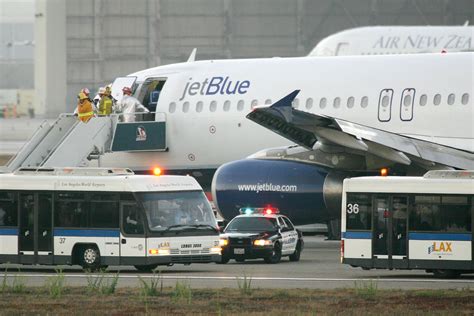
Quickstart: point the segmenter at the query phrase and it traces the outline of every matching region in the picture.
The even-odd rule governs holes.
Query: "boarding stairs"
[[[79,121],[77,117],[71,114],[61,114],[55,122],[51,124],[46,121],[42,123],[30,139],[10,161],[0,171],[1,173],[12,172],[18,168],[23,167],[74,167],[83,165],[87,159],[96,158],[105,153],[110,151],[112,138],[118,119],[117,115],[94,117],[86,123]]]

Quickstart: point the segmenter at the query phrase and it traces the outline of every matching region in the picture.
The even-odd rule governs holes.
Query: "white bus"
[[[220,262],[219,233],[214,215],[202,189],[194,178],[187,176],[163,176],[137,175],[127,169],[75,168],[24,168],[9,174],[0,174],[0,263],[63,265],[81,265],[86,269],[93,270],[110,265],[133,265],[140,270],[150,270],[160,265]]]
[[[462,273],[474,273],[473,249],[474,175],[473,171],[430,171],[422,177],[365,177],[345,179],[343,185],[341,259],[343,263],[366,269],[378,268],[385,269],[422,269],[433,273],[438,277],[455,277]]]

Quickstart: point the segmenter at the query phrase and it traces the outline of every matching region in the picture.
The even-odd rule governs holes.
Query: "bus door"
[[[120,241],[120,264],[137,265],[143,264],[146,259],[146,253],[147,251],[143,217],[142,216],[141,210],[135,202],[121,202],[120,207],[121,236]]]
[[[387,268],[408,268],[407,243],[407,223],[408,197],[404,196],[376,196],[373,205],[373,249],[374,267]]]
[[[52,193],[21,193],[19,207],[19,224],[20,228],[19,233],[19,247],[20,263],[34,263],[49,264],[53,263],[52,215]]]

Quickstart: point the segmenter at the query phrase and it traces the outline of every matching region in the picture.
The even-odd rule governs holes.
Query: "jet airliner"
[[[342,31],[329,36],[320,41],[308,56],[336,56],[359,55],[401,54],[414,53],[437,53],[444,50],[448,52],[469,51],[474,51],[474,27],[466,25],[462,26],[372,26],[355,28]]]
[[[249,204],[274,203],[298,225],[323,221],[339,216],[338,198],[343,179],[349,175],[376,172],[381,167],[388,167],[399,174],[420,174],[426,170],[446,168],[473,169],[474,153],[473,100],[473,53],[375,56],[278,58],[198,61],[158,67],[133,74],[118,81],[126,85],[135,85],[135,95],[147,105],[153,92],[159,90],[159,98],[156,102],[156,117],[166,122],[166,136],[167,152],[110,153],[101,160],[101,166],[129,167],[137,171],[145,171],[154,165],[159,165],[169,173],[184,173],[193,175],[208,189],[215,170],[222,165],[214,177],[213,188],[214,201],[225,218],[232,218],[240,208]]]

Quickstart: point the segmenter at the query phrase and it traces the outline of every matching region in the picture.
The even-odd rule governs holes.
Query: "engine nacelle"
[[[319,166],[285,160],[253,159],[245,159],[225,164],[218,168],[214,176],[212,184],[212,192],[214,201],[222,216],[228,221],[239,214],[239,209],[243,207],[264,207],[268,206],[277,207],[281,213],[286,215],[297,225],[302,225],[316,223],[324,223],[332,219],[340,218],[342,187],[342,182],[345,176]]]

